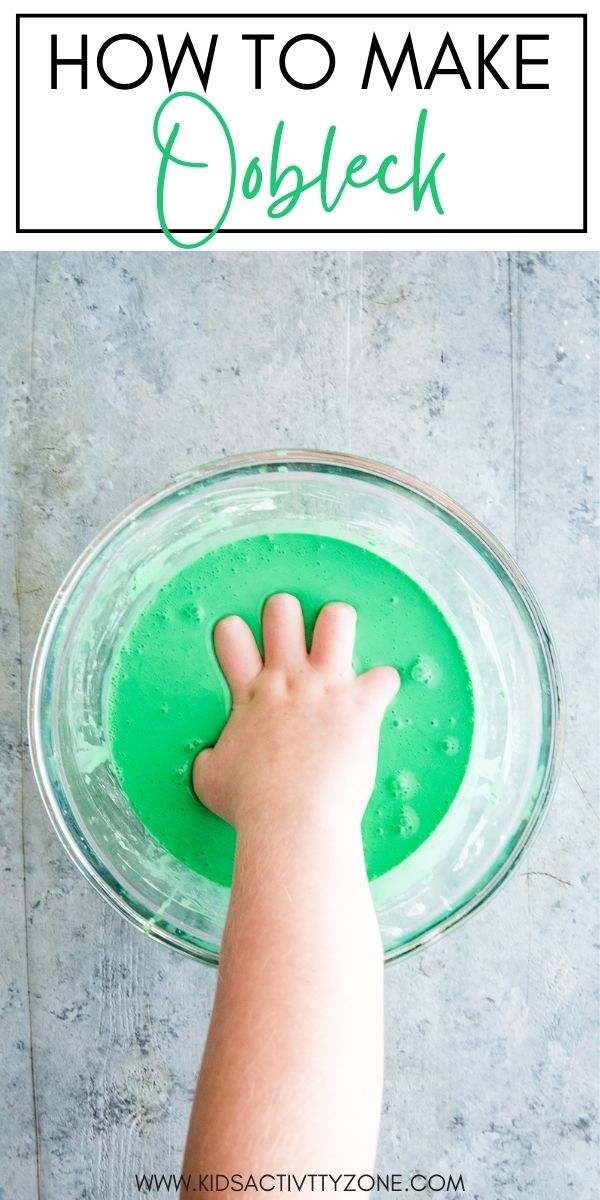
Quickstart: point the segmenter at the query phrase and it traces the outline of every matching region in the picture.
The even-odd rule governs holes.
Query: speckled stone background
[[[194,463],[250,448],[316,445],[378,457],[436,483],[489,525],[516,555],[540,597],[557,640],[569,702],[566,759],[555,803],[534,847],[493,903],[447,939],[387,972],[387,1062],[379,1170],[463,1175],[467,1200],[587,1200],[598,1193],[593,1117],[598,1068],[593,953],[596,924],[597,576],[596,542],[598,378],[597,257],[589,254],[84,254],[0,255],[0,363],[4,433],[2,657],[1,902],[2,1138],[0,1196],[15,1200],[126,1200],[137,1195],[135,1172],[178,1171],[194,1080],[211,1007],[215,974],[142,937],[92,891],[66,857],[48,823],[28,765],[22,708],[33,644],[46,608],[66,569],[96,531],[132,499]]]

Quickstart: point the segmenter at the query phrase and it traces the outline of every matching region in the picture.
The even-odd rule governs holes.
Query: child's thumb
[[[375,709],[379,714],[381,719],[387,707],[395,697],[401,685],[400,673],[395,668],[388,666],[378,666],[370,669],[360,676],[358,682],[363,691],[369,698]]]
[[[208,784],[208,773],[210,766],[210,762],[213,751],[211,747],[200,752],[196,757],[193,764],[192,777],[193,789],[197,798],[201,800],[206,792]]]

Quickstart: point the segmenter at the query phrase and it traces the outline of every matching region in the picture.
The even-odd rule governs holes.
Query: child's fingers
[[[304,622],[301,605],[297,598],[287,593],[280,593],[270,596],[264,607],[262,629],[266,665],[292,668],[300,666],[306,659],[306,642]]]
[[[259,673],[263,665],[259,650],[251,630],[244,620],[233,614],[219,621],[215,628],[214,635],[215,650],[219,663],[231,690],[234,701],[249,686]]]
[[[324,606],[318,615],[313,634],[310,658],[313,665],[339,672],[350,672],[352,668],[352,659],[355,640],[357,615],[356,611],[351,605],[341,602],[333,602]]]
[[[380,715],[382,717],[387,707],[396,695],[401,685],[401,678],[399,673],[395,668],[387,666],[378,666],[367,671],[358,678],[358,685]]]

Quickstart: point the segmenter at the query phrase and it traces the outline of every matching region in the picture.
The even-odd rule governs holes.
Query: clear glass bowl
[[[301,530],[341,537],[376,550],[421,583],[443,611],[460,640],[472,676],[475,698],[475,731],[469,765],[457,797],[437,829],[407,860],[371,885],[387,960],[395,959],[438,938],[485,902],[514,868],[546,811],[559,770],[563,736],[562,692],[556,656],[546,623],[521,571],[494,538],[470,516],[438,491],[390,467],[353,457],[320,452],[294,451],[250,454],[213,463],[192,471],[129,508],[96,537],[69,573],[49,609],[34,653],[29,700],[30,746],[37,783],[56,833],[80,870],[107,900],[144,932],[203,961],[217,963],[229,891],[197,875],[165,851],[142,825],[121,789],[113,769],[106,729],[107,694],[112,667],[123,639],[156,587],[201,553],[233,538],[268,532]]]

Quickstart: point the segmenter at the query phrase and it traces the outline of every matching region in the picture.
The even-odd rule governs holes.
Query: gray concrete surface
[[[388,971],[386,1080],[379,1160],[380,1171],[462,1173],[468,1200],[586,1200],[598,1193],[593,1118],[598,1063],[592,946],[597,932],[594,857],[597,839],[596,552],[598,365],[597,257],[589,254],[39,254],[0,255],[0,363],[4,436],[2,707],[3,771],[0,788],[2,1092],[0,1198],[128,1200],[136,1195],[135,1172],[177,1171],[195,1075],[210,1012],[215,975],[131,930],[77,874],[52,832],[34,787],[24,742],[23,699],[35,634],[61,576],[95,531],[132,499],[193,463],[248,448],[315,445],[378,456],[437,484],[487,523],[516,555],[537,590],[557,639],[569,699],[566,761],[556,800],[541,834],[514,878],[486,909],[439,944]]]

